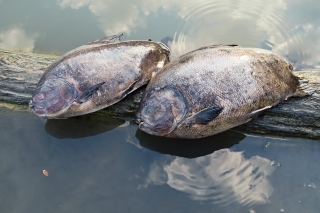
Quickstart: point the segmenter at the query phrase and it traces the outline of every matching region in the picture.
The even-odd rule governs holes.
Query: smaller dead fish
[[[169,137],[192,138],[199,138],[216,134],[249,121],[255,116],[292,96],[301,96],[309,94],[299,88],[299,79],[292,74],[292,65],[279,56],[267,50],[254,48],[242,48],[236,45],[215,45],[200,48],[177,58],[169,63],[154,76],[149,83],[143,96],[136,117],[140,129],[150,134]]]
[[[151,77],[168,62],[170,51],[168,47],[160,42],[144,41],[120,41],[122,34],[120,34],[96,40],[75,49],[67,53],[48,67],[38,83],[35,91],[30,101],[29,106],[36,115],[47,118],[65,118],[90,113],[101,109],[111,105],[119,101],[138,88],[148,83]]]

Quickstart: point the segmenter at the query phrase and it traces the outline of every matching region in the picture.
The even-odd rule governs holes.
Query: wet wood
[[[281,103],[272,109],[268,110],[264,115],[259,117],[244,125],[239,126],[234,130],[257,134],[266,134],[310,138],[320,140],[320,71],[313,71],[303,71],[295,72],[296,75],[304,79],[309,80],[308,86],[316,90],[312,96],[303,98],[292,98]],[[14,52],[12,51],[0,50],[0,102],[3,105],[19,106],[21,108],[26,108],[37,83],[47,66],[57,59],[58,56],[45,55],[41,54]],[[130,95],[120,102],[100,112],[109,117],[133,117],[138,105],[144,89],[142,88]]]

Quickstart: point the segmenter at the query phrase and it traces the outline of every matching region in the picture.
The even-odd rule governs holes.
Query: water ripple
[[[260,0],[252,0],[254,1],[244,0],[237,1],[231,0],[203,0],[196,3],[187,5],[185,9],[178,13],[183,20],[174,35],[172,46],[173,57],[178,56],[199,47],[214,44],[237,44],[246,47],[257,47],[271,50],[287,58],[293,63],[302,63],[307,54],[304,50],[305,45],[301,36],[303,31],[299,29],[299,25],[291,23],[287,16],[287,7],[286,3],[282,1],[272,2],[267,2]]]

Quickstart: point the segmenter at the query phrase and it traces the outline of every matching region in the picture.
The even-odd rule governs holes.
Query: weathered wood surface
[[[259,134],[267,134],[310,138],[320,140],[320,71],[313,71],[303,71],[295,72],[295,75],[309,81],[308,86],[316,90],[312,96],[301,98],[292,98],[281,103],[272,109],[268,110],[264,115],[259,117],[244,125],[240,126],[234,129],[244,132]],[[40,54],[13,52],[11,51],[0,50],[0,103],[7,103],[20,106],[22,108],[26,108],[32,93],[37,83],[47,66],[55,60],[57,56],[44,55]],[[115,117],[133,117],[144,89],[140,89],[130,95],[122,101],[102,111],[106,116]]]

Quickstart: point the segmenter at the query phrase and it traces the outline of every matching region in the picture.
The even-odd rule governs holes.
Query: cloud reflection
[[[22,27],[18,27],[16,26],[4,31],[0,31],[0,48],[3,49],[8,49],[19,50],[28,52],[32,52],[34,48],[36,39],[39,35],[37,33],[33,34],[27,34],[23,28]]]
[[[58,0],[58,5],[62,8],[70,7],[74,9],[78,9],[82,7],[88,7],[90,11],[96,15],[98,19],[100,24],[100,28],[104,31],[106,35],[116,34],[120,32],[125,32],[126,34],[130,34],[142,28],[146,28],[146,19],[150,13],[155,13],[161,8],[166,11],[179,10],[183,10],[186,6],[191,4],[192,0],[187,0],[183,1],[179,0],[165,0],[161,1],[153,0],[138,0],[126,1],[104,0]]]
[[[286,41],[275,46],[272,51],[277,53],[288,58],[292,63],[296,64],[296,70],[307,68],[311,68],[315,65],[320,64],[320,50],[317,44],[320,44],[320,27],[315,27],[312,23],[307,23],[302,25],[297,26],[296,33],[294,36],[290,38]],[[300,44],[294,41],[299,39],[303,45],[299,46]],[[294,51],[298,49],[300,51]]]
[[[273,194],[273,188],[269,181],[269,177],[274,172],[274,167],[270,165],[270,160],[257,156],[247,159],[244,157],[242,152],[233,152],[228,149],[223,149],[206,156],[193,159],[189,159],[177,157],[169,163],[167,158],[152,165],[146,181],[145,188],[150,184],[159,185],[166,184],[179,191],[189,194],[191,199],[196,200],[211,200],[215,203],[223,205],[227,205],[236,202],[243,205],[263,204],[269,202],[268,198]]]
[[[174,12],[177,16],[181,18],[181,23],[174,36],[174,41],[172,46],[173,56],[178,56],[199,47],[207,45],[220,43],[224,44],[229,43],[252,47],[260,47],[268,49],[287,57],[292,62],[297,64],[314,65],[320,63],[320,49],[315,47],[319,40],[320,34],[318,25],[315,21],[319,18],[315,4],[299,0],[284,0],[268,2],[257,0],[250,1],[246,0],[235,1],[231,0],[204,0],[196,1],[166,0],[162,1],[150,0],[117,1],[113,0],[58,0],[58,4],[63,8],[70,7],[74,9],[78,9],[82,7],[88,7],[98,18],[101,28],[107,36],[120,32],[131,33],[147,27],[147,20],[150,13],[157,13],[160,8],[167,12]],[[298,10],[304,11],[299,13],[294,11]]]
[[[145,27],[145,20],[140,14],[140,9],[136,6],[134,1],[126,4],[120,1],[116,1],[108,0],[110,1],[102,0],[58,0],[58,4],[63,8],[70,7],[74,9],[78,9],[81,7],[87,6],[91,12],[97,16],[99,21],[100,27],[106,35],[111,35],[116,34],[120,32],[124,32],[129,34],[137,28]]]

